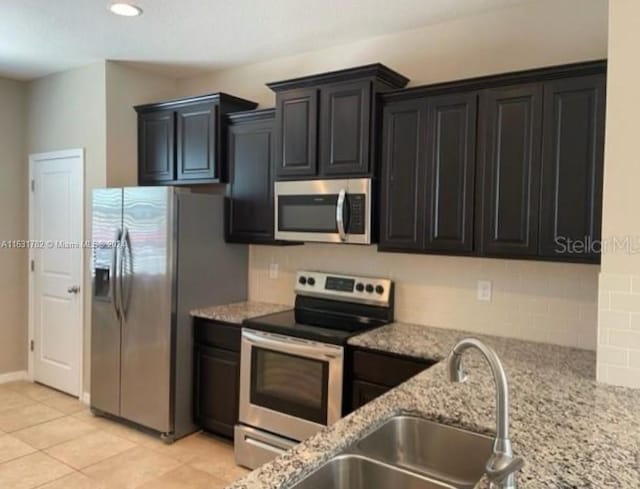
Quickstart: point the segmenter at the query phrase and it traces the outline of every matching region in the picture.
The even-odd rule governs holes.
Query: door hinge
[[[30,351],[33,352],[34,350],[34,344],[35,346],[34,340],[30,340]]]
[[[32,272],[35,271],[35,262],[36,261],[32,260],[30,262],[30,269]]]
[[[35,192],[35,179],[32,179],[30,183],[32,193],[33,192]]]

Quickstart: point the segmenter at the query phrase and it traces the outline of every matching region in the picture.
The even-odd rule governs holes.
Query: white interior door
[[[33,357],[33,377],[36,381],[76,396],[80,394],[82,358],[82,311],[83,201],[83,181],[84,163],[82,149],[33,155],[30,159],[31,191],[30,206],[30,255],[32,271],[30,275],[32,347]]]

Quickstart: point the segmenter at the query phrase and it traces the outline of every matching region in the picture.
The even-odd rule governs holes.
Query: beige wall
[[[637,48],[640,44],[640,3],[636,0],[611,0],[609,8],[609,50],[603,219],[603,240],[607,248],[603,256],[600,280],[598,353],[598,379],[605,382],[640,388],[640,218],[640,194],[637,189],[640,178],[640,160],[637,143],[640,130],[637,115],[640,110],[640,95],[637,89],[640,84],[640,67]]]
[[[251,299],[292,303],[293,273],[301,268],[390,276],[397,281],[397,320],[483,332],[592,349],[596,349],[597,285],[598,267],[517,261],[375,253],[375,248],[334,245],[307,245],[293,248],[251,247],[250,292]],[[544,0],[454,21],[332,48],[211,73],[178,82],[181,96],[222,90],[257,101],[263,106],[273,106],[274,98],[264,83],[297,76],[380,61],[408,76],[413,85],[607,57],[607,4],[600,0]],[[492,280],[494,287],[493,302],[478,302],[475,297],[476,281],[480,279]],[[268,278],[268,267],[272,262],[280,265],[280,276],[276,281]]]
[[[27,240],[27,176],[26,139],[27,123],[26,110],[27,92],[25,83],[0,78],[0,240]],[[3,275],[0,284],[0,375],[9,373],[27,370],[27,254],[25,249],[14,249],[0,248],[0,269]]]
[[[215,91],[224,91],[259,102],[262,107],[274,106],[274,96],[264,83],[375,62],[382,62],[408,76],[412,85],[416,85],[570,62],[607,57],[607,2],[603,0],[538,0],[518,6],[404,32],[373,38],[335,47],[233,68],[178,81],[180,95],[192,95]]]
[[[173,97],[177,88],[175,80],[131,68],[115,62],[106,61],[38,79],[30,83],[28,104],[29,124],[28,153],[33,153],[72,148],[85,148],[85,239],[91,239],[91,192],[96,187],[137,185],[137,144],[136,115],[132,105]],[[84,301],[84,390],[88,393],[90,385],[90,345],[91,297],[90,252],[85,254]]]
[[[137,185],[137,116],[132,106],[174,97],[176,92],[176,80],[166,77],[132,68],[117,62],[107,61],[106,68],[106,114],[107,134],[106,147],[107,169],[106,182],[108,187],[113,187]]]
[[[91,231],[91,191],[95,188],[104,187],[106,183],[106,116],[105,63],[101,62],[87,66],[48,76],[29,83],[28,115],[29,122],[28,141],[28,154],[76,148],[85,148],[85,180],[84,231],[85,239],[90,239]],[[83,281],[84,299],[84,337],[85,349],[84,372],[84,383],[88,387],[89,367],[88,356],[90,341],[90,253],[87,249],[84,256],[85,276]]]

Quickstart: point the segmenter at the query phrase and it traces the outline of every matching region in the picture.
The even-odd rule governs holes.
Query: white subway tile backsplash
[[[601,327],[609,328],[622,329],[629,329],[630,325],[630,315],[628,312],[605,310],[600,310],[598,315]]]
[[[628,363],[629,367],[637,369],[640,369],[640,350],[629,350],[628,353]]]
[[[640,369],[607,365],[607,375],[606,382],[617,385],[634,388],[640,387]]]
[[[630,316],[630,327],[631,329],[636,331],[640,331],[640,314],[636,313],[631,313]]]
[[[608,346],[604,346],[597,349],[597,360],[598,362],[610,365],[625,366],[629,366],[629,352],[627,349]]]
[[[610,309],[614,311],[634,312],[640,313],[640,294],[623,293],[615,292],[611,292],[610,297]]]
[[[631,292],[632,288],[631,289],[632,278],[630,275],[614,274],[600,274],[599,285],[599,289],[608,291],[613,292]]]
[[[610,308],[610,292],[605,290],[599,290],[598,295],[598,309],[601,310],[609,310]]]
[[[636,349],[640,350],[640,332],[627,330],[621,330],[611,329],[609,332],[609,345],[617,347],[631,349]]]
[[[391,277],[396,283],[396,320],[400,321],[559,344],[576,347],[595,349],[598,342],[597,318],[598,304],[598,267],[586,265],[425,255],[378,253],[375,246],[367,247],[343,245],[308,244],[298,247],[251,247],[250,284],[250,299],[293,304],[293,283],[296,269],[309,268],[345,273]],[[491,302],[476,301],[476,284],[477,280],[490,280],[493,284],[493,294]],[[269,263],[278,263],[280,272],[277,280],[268,279]]]

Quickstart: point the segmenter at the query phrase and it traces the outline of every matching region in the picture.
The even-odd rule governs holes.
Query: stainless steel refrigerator
[[[93,195],[93,228],[91,364],[91,407],[95,413],[114,416],[153,430],[170,442],[196,430],[193,420],[193,327],[189,311],[194,308],[245,300],[247,295],[247,271],[248,251],[245,245],[226,244],[224,240],[224,196],[193,193],[172,187],[132,187],[94,190]]]

